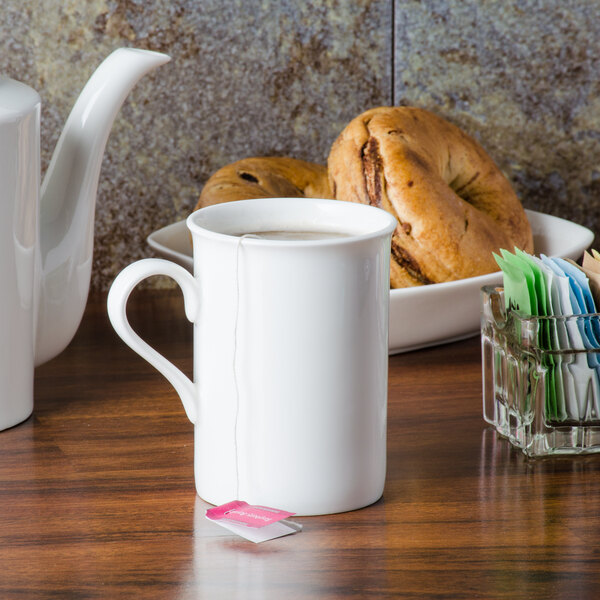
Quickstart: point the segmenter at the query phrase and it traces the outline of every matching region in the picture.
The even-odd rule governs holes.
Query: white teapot
[[[0,430],[24,421],[33,411],[33,367],[53,358],[67,346],[77,330],[86,304],[91,274],[96,193],[104,148],[114,119],[130,90],[145,73],[171,59],[167,55],[143,50],[122,48],[114,52],[99,66],[86,85],[74,106],[61,135],[40,189],[40,97],[32,88],[8,78],[0,77]]]

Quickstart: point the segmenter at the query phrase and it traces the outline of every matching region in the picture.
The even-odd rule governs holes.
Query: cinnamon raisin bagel
[[[524,211],[510,184],[480,145],[457,127],[428,111],[410,107],[382,107],[366,111],[351,121],[333,144],[328,160],[330,184],[335,198],[374,205],[385,209],[398,217],[398,226],[392,239],[391,287],[406,287],[455,280],[498,270],[492,254],[502,248],[512,249],[516,246],[528,252],[533,250],[532,232]]]
[[[223,167],[214,173],[205,184],[195,209],[215,204],[237,200],[271,197],[300,197],[333,198],[329,185],[326,167],[294,158],[280,157],[255,157],[243,159]]]

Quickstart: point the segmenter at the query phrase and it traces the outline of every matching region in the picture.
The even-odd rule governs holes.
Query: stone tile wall
[[[533,0],[517,1],[495,0],[409,0],[397,1],[395,11],[394,104],[413,104],[434,110],[476,137],[508,176],[525,206],[576,221],[600,233],[600,3],[595,0]]]
[[[413,104],[434,110],[478,138],[512,181],[525,206],[574,220],[600,233],[600,82],[600,6],[596,1],[528,0],[523,2],[460,0],[315,0],[311,3],[288,0],[66,0],[4,0],[0,24],[0,71],[35,87],[43,97],[42,168],[46,168],[63,123],[74,101],[93,69],[113,50],[123,45],[167,52],[174,60],[142,79],[121,110],[108,141],[98,193],[92,289],[106,289],[118,271],[132,260],[153,255],[145,240],[150,232],[188,216],[206,179],[223,164],[251,155],[287,155],[324,163],[333,140],[350,119],[369,107],[392,104]]]

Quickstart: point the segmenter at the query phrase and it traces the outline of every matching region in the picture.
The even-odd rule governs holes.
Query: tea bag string
[[[239,424],[240,394],[238,378],[238,346],[240,301],[241,292],[240,277],[240,257],[242,253],[242,249],[243,241],[247,238],[259,238],[254,234],[245,234],[240,236],[236,248],[235,271],[235,290],[236,296],[235,300],[234,323],[233,355],[232,366],[235,398],[234,421],[234,446],[235,468],[236,488],[235,499],[240,501],[240,470],[239,465],[240,461],[239,450],[240,446],[239,441]]]

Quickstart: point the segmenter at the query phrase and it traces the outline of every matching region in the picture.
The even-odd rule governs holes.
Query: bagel
[[[456,280],[499,270],[492,254],[502,248],[512,249],[516,246],[528,252],[533,252],[532,232],[523,208],[509,182],[479,144],[457,127],[428,111],[411,107],[381,107],[366,111],[351,121],[335,140],[328,158],[329,179],[334,198],[378,206],[398,217],[398,225],[392,239],[391,272],[391,287],[406,287]]]
[[[325,166],[297,159],[285,157],[255,157],[243,159],[223,167],[217,171],[209,178],[204,187],[194,210],[215,204],[237,200],[272,197],[294,197],[333,198],[329,185],[327,170]]]

